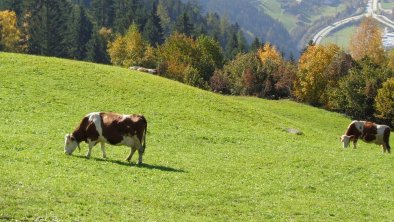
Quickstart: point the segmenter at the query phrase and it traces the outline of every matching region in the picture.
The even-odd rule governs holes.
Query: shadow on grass
[[[95,161],[108,162],[128,167],[133,166],[140,168],[144,168],[154,170],[160,170],[162,171],[173,172],[185,173],[188,172],[181,169],[177,169],[165,166],[155,165],[143,163],[139,165],[134,163],[125,162],[125,161],[116,160],[99,158],[95,157],[91,157],[90,159]],[[83,159],[86,159],[86,156],[80,155],[72,155],[75,157]]]

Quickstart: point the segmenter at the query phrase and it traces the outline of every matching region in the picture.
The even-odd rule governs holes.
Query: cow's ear
[[[351,140],[353,140],[355,137],[356,136],[352,135],[348,138]]]

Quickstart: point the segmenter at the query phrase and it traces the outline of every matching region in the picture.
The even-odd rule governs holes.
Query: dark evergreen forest
[[[215,13],[203,14],[200,5],[194,1],[184,3],[180,0],[1,0],[0,5],[0,10],[11,10],[16,12],[19,28],[25,37],[27,48],[27,53],[41,55],[75,59],[103,63],[110,63],[107,50],[108,42],[112,36],[125,34],[131,25],[136,25],[143,36],[154,48],[160,45],[172,34],[176,32],[195,38],[203,35],[213,37],[219,42],[223,49],[224,55],[227,60],[233,59],[238,52],[246,52],[250,49],[238,24],[232,24],[226,19]]]

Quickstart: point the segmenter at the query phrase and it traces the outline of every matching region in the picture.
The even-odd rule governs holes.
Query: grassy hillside
[[[297,24],[300,22],[296,15],[293,14],[284,10],[281,2],[277,1],[267,0],[259,0],[255,3],[259,3],[259,7],[260,7],[268,14],[273,18],[281,22],[286,28],[290,32],[297,28]],[[333,17],[338,13],[342,12],[346,8],[344,4],[340,4],[336,7],[327,5],[320,7],[314,11],[307,9],[301,12],[304,17],[303,21],[306,25],[310,25],[319,20],[322,16]]]
[[[344,131],[350,120],[340,115],[289,101],[268,101],[254,98],[230,97],[210,93],[155,76],[114,67],[50,58],[0,53],[0,116],[2,120],[0,127],[0,221],[14,220],[42,221],[270,221],[389,221],[394,214],[394,173],[393,169],[394,155],[383,155],[379,147],[360,142],[358,150],[342,149],[338,138]],[[102,159],[100,147],[95,147],[89,160],[83,158],[88,146],[82,143],[82,152],[68,156],[63,153],[63,136],[72,130],[84,115],[93,111],[113,111],[123,113],[143,113],[148,121],[147,147],[143,166],[130,166],[123,161],[129,152],[126,147],[107,147],[107,159]],[[295,128],[303,131],[303,136],[286,133],[285,128]],[[394,148],[393,136],[391,142]]]

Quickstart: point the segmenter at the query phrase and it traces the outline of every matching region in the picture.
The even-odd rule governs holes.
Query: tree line
[[[226,19],[215,13],[203,14],[198,4],[194,0],[184,4],[181,0],[1,0],[0,5],[0,11],[14,11],[16,18],[9,14],[6,19],[14,19],[19,33],[13,33],[18,40],[10,47],[1,43],[2,50],[23,52],[34,54],[67,58],[103,63],[111,63],[108,51],[108,42],[113,40],[116,36],[125,34],[131,25],[135,25],[144,38],[153,47],[159,46],[174,33],[181,33],[193,38],[201,36],[210,36],[220,43],[226,58],[231,59],[237,52],[246,52],[249,47],[240,28],[237,24],[232,24]]]
[[[31,11],[20,10],[23,19],[18,19],[18,12],[10,11],[0,11],[0,49],[4,51],[17,51],[106,63],[107,62],[123,67],[138,66],[156,68],[159,75],[204,89],[223,94],[254,96],[270,99],[288,98],[315,106],[343,113],[355,119],[365,119],[394,125],[394,51],[384,51],[381,39],[382,34],[378,24],[373,18],[364,18],[351,40],[349,52],[345,51],[334,44],[324,45],[314,45],[312,41],[303,50],[299,59],[285,59],[283,54],[272,44],[255,39],[249,47],[242,41],[242,33],[237,25],[232,25],[215,14],[208,14],[204,17],[196,13],[194,17],[185,11],[189,6],[179,2],[179,8],[173,7],[169,10],[159,1],[152,1],[148,8],[142,6],[147,2],[114,0],[115,3],[138,3],[133,10],[126,12],[125,5],[118,5],[124,13],[131,13],[129,17],[111,16],[106,17],[104,11],[96,11],[96,24],[87,15],[95,11],[85,12],[83,4],[89,4],[92,10],[94,3],[103,3],[108,1],[84,1],[71,4],[68,0],[58,1],[74,7],[66,17],[68,22],[64,26],[52,25],[60,19],[43,22],[39,20],[49,15],[54,17],[59,16],[59,7],[44,10],[56,1],[41,1],[41,5],[37,3]],[[205,19],[200,28],[190,21],[197,18]],[[140,23],[137,15],[141,13],[150,17],[144,22]],[[169,23],[163,22],[163,7]],[[37,26],[33,26],[34,22],[44,27],[45,32]],[[146,9],[145,13],[135,10],[141,7]],[[86,35],[85,30],[92,30],[91,35]],[[197,34],[199,30],[206,30],[201,34]],[[177,1],[164,1],[169,4]],[[102,26],[97,26],[99,19]],[[69,45],[68,39],[73,39]],[[59,32],[65,28],[66,32]],[[224,35],[225,41],[221,42]]]

